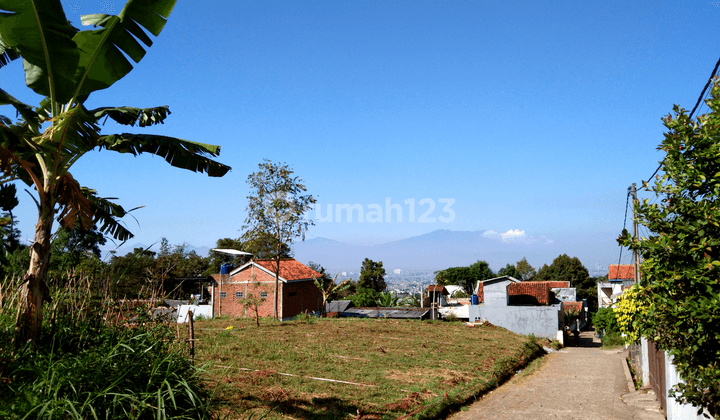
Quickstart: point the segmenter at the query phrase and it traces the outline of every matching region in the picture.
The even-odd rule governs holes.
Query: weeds
[[[14,318],[19,300],[13,286],[7,282],[0,290],[2,305],[0,309],[0,419],[107,419],[118,418],[141,419],[210,419],[210,394],[203,384],[201,372],[192,366],[185,354],[185,347],[176,344],[173,332],[166,324],[151,322],[146,304],[115,301],[91,294],[87,282],[78,280],[52,292],[53,301],[46,311],[46,321],[38,339],[15,349],[13,344]]]

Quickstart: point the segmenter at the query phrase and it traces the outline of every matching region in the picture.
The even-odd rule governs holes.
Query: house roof
[[[550,305],[550,289],[549,282],[539,282],[525,281],[527,282],[513,283],[508,285],[509,304]]]
[[[548,284],[550,288],[570,288],[570,282],[568,281],[546,281],[548,282],[543,282]]]
[[[629,280],[634,279],[634,265],[630,264],[619,265],[615,264],[615,265],[611,264],[609,267],[608,280]]]
[[[483,303],[484,301],[484,283],[493,283],[501,281],[509,281],[510,284],[517,283],[521,281],[509,276],[502,276],[494,278],[485,280],[481,280],[477,282],[477,287],[475,291],[478,297],[478,302]]]
[[[570,310],[575,311],[581,311],[583,307],[581,301],[577,301],[579,302],[562,302],[562,310],[566,312]]]
[[[280,260],[279,278],[283,281],[291,282],[289,281],[307,280],[312,279],[313,276],[319,278],[321,274],[292,258],[284,258]],[[244,270],[252,265],[253,266],[257,267],[274,276],[275,272],[276,264],[274,260],[253,260],[234,270],[229,274],[232,276]]]
[[[428,292],[439,292],[445,294],[449,294],[448,290],[446,289],[444,285],[429,285],[427,289]]]
[[[337,301],[333,301],[326,303],[326,307],[325,311],[328,313],[335,312],[341,313],[352,307],[352,301],[348,300],[339,300]]]

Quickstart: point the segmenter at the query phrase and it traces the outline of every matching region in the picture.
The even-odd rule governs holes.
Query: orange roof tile
[[[569,288],[570,286],[570,282],[568,281],[549,281],[545,282],[542,282],[548,284],[550,288]]]
[[[614,264],[609,265],[609,269],[608,280],[627,280],[634,279],[634,265],[628,264],[620,265]]]
[[[444,285],[429,285],[427,289],[428,292],[440,292],[444,294],[448,294],[449,293],[445,287]]]
[[[288,258],[280,259],[280,269],[279,276],[288,281],[311,279],[314,275],[317,279],[322,275],[294,259]],[[276,265],[275,260],[253,260],[256,264],[266,269],[272,273],[275,273]]]
[[[570,310],[575,311],[581,311],[582,309],[582,303],[583,302],[580,301],[576,302],[562,302],[562,310],[566,312]]]
[[[539,282],[525,281],[527,282],[515,283],[511,283],[508,287],[509,304],[524,304],[547,305],[550,303],[550,287],[547,282]]]

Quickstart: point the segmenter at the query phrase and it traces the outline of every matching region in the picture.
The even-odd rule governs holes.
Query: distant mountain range
[[[557,247],[552,244],[542,245],[537,243],[518,241],[502,241],[483,231],[462,231],[436,230],[426,234],[382,244],[365,246],[348,244],[324,238],[316,238],[294,244],[295,258],[302,262],[313,261],[333,270],[344,269],[358,270],[365,258],[383,262],[384,267],[389,271],[396,268],[434,270],[457,266],[467,266],[479,260],[486,260],[495,271],[509,263],[513,264],[525,256],[532,265],[532,260],[545,260],[547,255],[551,255],[550,261],[559,254],[553,255]]]
[[[299,261],[305,263],[312,261],[319,264],[332,271],[359,271],[363,260],[369,258],[375,261],[382,261],[388,273],[394,269],[413,270],[437,270],[450,267],[467,266],[479,260],[487,261],[495,272],[509,263],[513,264],[524,257],[537,269],[545,263],[550,264],[554,258],[561,254],[579,257],[592,275],[601,275],[607,273],[607,262],[614,263],[612,252],[598,252],[588,247],[599,242],[606,242],[605,238],[587,238],[584,245],[574,245],[566,241],[556,242],[540,238],[526,237],[507,240],[502,240],[494,231],[462,231],[436,230],[423,235],[376,245],[355,245],[325,238],[315,238],[293,244],[294,257]],[[188,245],[188,250],[194,250],[199,256],[207,256],[210,252],[210,247],[205,246],[199,247]],[[138,247],[147,247],[141,244],[136,244],[119,248],[115,255],[125,255]],[[159,243],[151,250],[158,251]]]

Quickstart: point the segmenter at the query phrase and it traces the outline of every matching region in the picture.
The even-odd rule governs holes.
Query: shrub
[[[592,321],[595,327],[597,332],[603,332],[606,334],[619,331],[618,325],[615,314],[612,308],[599,308],[597,312],[592,316]]]
[[[149,323],[147,316],[139,317],[135,326],[107,324],[104,318],[110,318],[107,303],[93,302],[83,290],[71,289],[62,293],[54,293],[53,304],[46,313],[48,317],[37,339],[14,350],[12,340],[8,339],[14,329],[11,317],[5,316],[13,310],[12,305],[0,306],[0,418],[7,419],[113,419],[118,418],[141,419],[203,419],[211,417],[209,409],[210,394],[203,384],[200,371],[193,366],[185,353],[187,347],[175,343],[173,332],[168,325]]]

